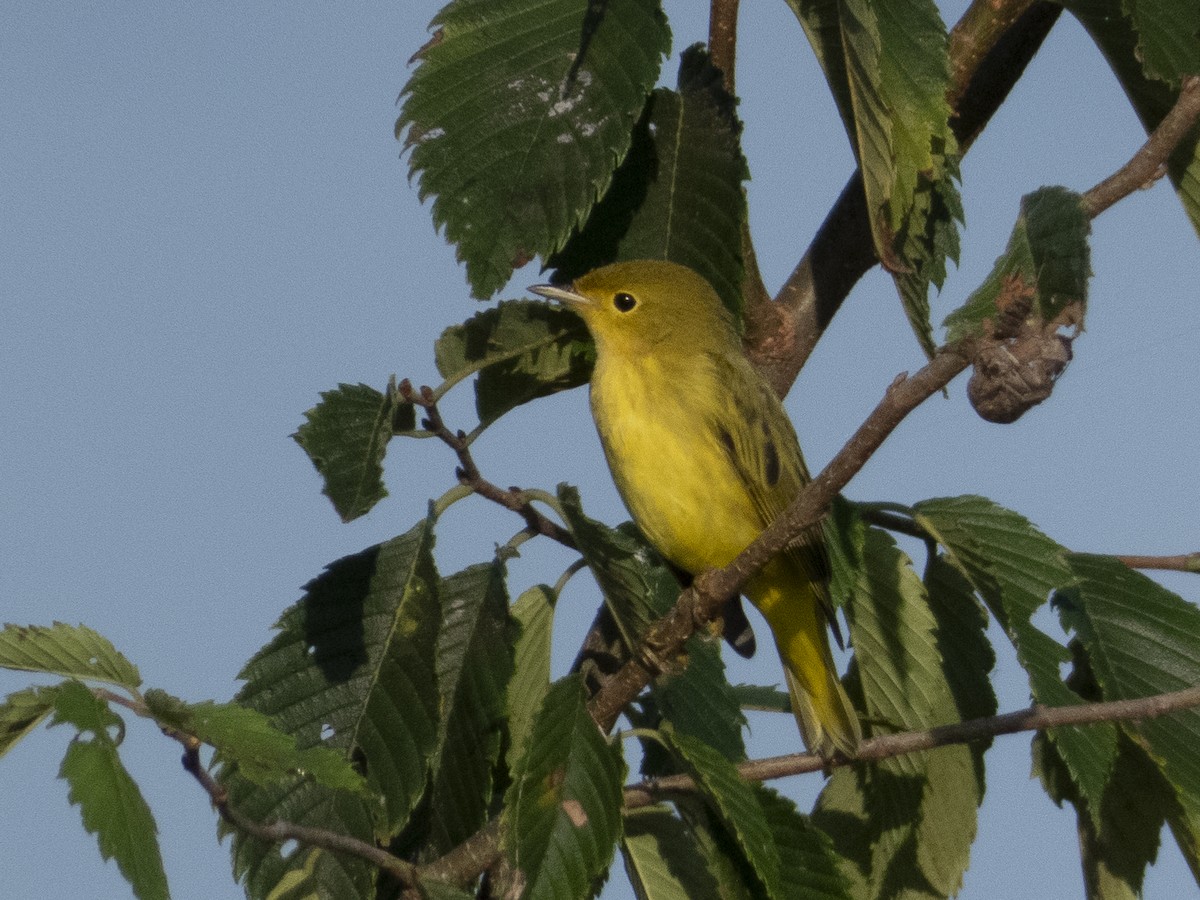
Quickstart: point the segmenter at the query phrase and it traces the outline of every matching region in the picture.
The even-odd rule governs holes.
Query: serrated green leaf
[[[1194,62],[1200,52],[1200,35],[1194,25],[1200,18],[1200,3],[1195,0],[1171,0],[1161,3],[1133,2],[1129,0],[1079,0],[1065,4],[1078,19],[1099,47],[1119,81],[1147,133],[1157,127],[1177,99],[1179,75],[1198,72]],[[1195,124],[1168,160],[1168,174],[1195,229],[1200,235],[1200,124]],[[1136,32],[1126,12],[1135,6],[1141,23],[1150,15],[1158,20],[1149,28]],[[1143,64],[1149,44],[1156,73],[1169,78],[1171,85],[1146,74]]]
[[[510,410],[526,402],[587,383],[591,374],[594,350],[582,322],[574,312],[540,302],[516,300],[504,302],[444,331],[435,345],[435,360],[439,371],[449,386],[478,372],[475,388],[477,412],[483,425],[489,424]]]
[[[396,126],[412,153],[409,172],[419,177],[421,200],[434,195],[433,220],[457,249],[476,297],[490,297],[508,281],[514,268],[539,254],[544,259],[560,248],[609,185],[614,169],[629,149],[632,127],[642,110],[671,42],[666,20],[656,0],[612,0],[597,10],[585,0],[454,0],[436,16],[437,35],[419,53],[420,64],[403,90],[404,104]]]
[[[786,896],[814,900],[851,900],[850,884],[842,870],[843,862],[837,853],[830,838],[797,810],[795,804],[772,789],[759,785],[756,792],[780,854],[782,879]]]
[[[350,759],[364,758],[369,786],[381,799],[375,803],[309,782],[290,780],[269,788],[259,787],[230,769],[221,776],[243,811],[260,819],[278,818],[340,830],[371,842],[376,832],[391,836],[401,828],[424,791],[430,758],[436,743],[439,701],[435,665],[437,630],[441,614],[437,593],[438,578],[432,557],[432,519],[425,519],[405,534],[334,563],[306,587],[304,599],[284,612],[277,626],[280,633],[247,664],[240,676],[247,680],[237,701],[267,715],[276,727],[295,737],[301,750],[322,743]],[[233,844],[236,876],[246,877],[253,894],[266,894],[300,859],[281,857],[278,849],[236,834]],[[335,896],[364,896],[372,889],[373,869],[360,861],[330,853],[317,863],[322,888]]]
[[[946,29],[932,0],[787,0],[805,30],[826,75],[860,165],[876,250],[887,268],[900,275],[897,286],[922,346],[932,345],[925,297],[929,282],[940,283],[946,257],[957,255],[956,221],[962,214],[954,182],[957,148],[949,123],[950,110],[945,98],[949,77]]]
[[[579,675],[570,675],[552,685],[545,696],[525,752],[520,757],[505,799],[501,822],[503,846],[524,887],[523,899],[534,900],[550,897],[585,897],[594,881],[607,869],[621,831],[622,784],[626,767],[616,748],[603,737],[588,713],[583,682]]]
[[[742,276],[741,237],[746,214],[743,182],[750,176],[739,143],[741,125],[735,114],[735,101],[723,88],[720,72],[713,67],[706,51],[696,44],[682,54],[677,91],[657,88],[635,130],[631,150],[614,175],[613,183],[584,226],[549,263],[556,268],[556,280],[570,280],[591,269],[618,260],[663,259],[686,265],[706,277],[730,310],[740,321]]]
[[[1034,739],[1034,769],[1056,803],[1069,802],[1076,807],[1082,862],[1087,896],[1096,900],[1117,900],[1140,897],[1145,870],[1156,859],[1160,836],[1165,820],[1181,812],[1174,792],[1147,754],[1125,734],[1119,735],[1117,756],[1097,815],[1090,814],[1059,754],[1050,741],[1040,734]]]
[[[710,808],[737,842],[738,848],[768,896],[778,898],[785,896],[780,869],[780,856],[760,801],[753,787],[741,778],[734,764],[702,741],[689,735],[669,730],[664,733],[686,769],[692,776]]]
[[[320,745],[301,750],[297,748],[295,737],[276,729],[265,715],[254,709],[233,703],[202,702],[188,705],[160,691],[147,691],[145,697],[148,708],[158,721],[191,734],[217,750],[221,761],[236,764],[240,774],[259,785],[266,786],[287,775],[306,776],[329,788],[366,793],[366,782],[341,753]]]
[[[830,832],[840,853],[856,859],[869,896],[888,896],[897,891],[943,897],[957,892],[968,864],[983,789],[977,759],[968,747],[957,746],[885,760],[868,769],[836,771],[819,802],[817,824]],[[834,576],[831,591],[842,598],[847,611],[859,685],[866,708],[865,723],[886,723],[883,730],[922,730],[960,720],[959,711],[944,672],[946,662],[939,649],[940,641],[954,638],[953,632],[942,634],[931,606],[923,584],[890,535],[878,528],[866,528],[848,505],[838,504],[831,550]],[[864,859],[854,847],[864,840],[871,851]]]
[[[431,879],[420,881],[420,888],[423,895],[428,900],[472,900],[476,897],[475,893],[462,890],[449,884]]]
[[[914,507],[916,521],[946,549],[946,559],[968,580],[1007,633],[1028,676],[1033,701],[1050,706],[1077,704],[1084,701],[1062,681],[1060,666],[1071,658],[1066,648],[1033,625],[1032,618],[1055,591],[1072,585],[1077,578],[1066,560],[1065,549],[1038,531],[1022,516],[979,496],[925,500]],[[1084,728],[1056,728],[1048,732],[1092,809],[1097,809],[1116,753],[1116,732],[1110,725],[1095,725]]]
[[[393,377],[384,394],[364,384],[340,384],[336,390],[321,392],[321,403],[304,413],[307,421],[291,436],[305,451],[324,480],[323,493],[329,497],[342,520],[348,522],[366,513],[380,500],[388,495],[382,481],[382,464],[388,442],[394,433],[412,430],[415,425],[415,414],[412,404],[404,402],[398,395]]]
[[[523,592],[512,608],[512,616],[519,625],[519,634],[514,648],[513,673],[507,692],[508,727],[510,744],[507,759],[509,771],[513,770],[518,756],[524,752],[536,716],[550,683],[551,643],[556,599],[551,589],[544,585],[537,585]]]
[[[692,635],[686,645],[687,666],[681,670],[666,673],[651,686],[651,693],[661,715],[677,731],[699,739],[728,759],[736,762],[746,759],[742,730],[746,725],[746,720],[725,674],[719,645],[706,635]]]
[[[1069,563],[1079,579],[1076,586],[1058,593],[1054,601],[1065,626],[1076,630],[1105,700],[1132,699],[1200,685],[1200,610],[1145,576],[1111,557],[1072,555]],[[1193,817],[1200,815],[1200,762],[1194,749],[1200,744],[1200,710],[1186,709],[1165,717],[1124,724],[1124,728],[1143,743],[1177,793],[1181,806]]]
[[[658,805],[625,812],[621,849],[626,871],[638,900],[703,900],[720,896],[716,883],[707,869],[702,855],[693,835],[681,820],[665,806]]]
[[[117,650],[108,639],[84,625],[72,626],[56,621],[50,626],[19,626],[9,623],[0,630],[0,667],[28,671],[48,673],[110,683],[132,689],[139,687],[142,682],[137,668]]]
[[[433,762],[429,810],[422,825],[429,828],[428,850],[435,857],[449,851],[485,825],[492,800],[492,774],[499,756],[507,686],[513,670],[513,624],[510,619],[504,565],[498,560],[492,563],[473,566],[442,580],[439,592],[444,612],[438,637],[437,670],[441,712],[438,745]]]
[[[309,848],[304,859],[304,864],[287,872],[266,896],[264,900],[324,900],[315,881],[316,869],[323,851],[316,848]]]
[[[0,706],[0,757],[2,757],[23,738],[40,725],[54,708],[58,689],[57,685],[46,687],[32,687],[9,694]]]
[[[169,891],[158,845],[156,823],[137,786],[120,761],[116,742],[108,734],[108,727],[121,721],[109,709],[107,704],[78,681],[61,684],[55,692],[55,723],[69,723],[81,729],[80,735],[70,743],[58,774],[69,784],[68,800],[79,807],[85,829],[96,836],[101,854],[105,860],[114,858],[137,898],[168,898]]]
[[[983,334],[985,321],[994,321],[1004,312],[997,303],[1006,297],[1010,282],[1018,282],[1029,295],[1031,305],[1023,320],[1044,325],[1054,323],[1083,326],[1086,309],[1087,283],[1091,273],[1089,244],[1090,221],[1083,208],[1079,194],[1062,187],[1044,187],[1022,197],[1021,210],[1005,251],[981,286],[972,293],[961,307],[948,315],[944,322],[950,342]]]
[[[577,489],[564,484],[559,486],[558,497],[567,524],[579,549],[600,586],[607,606],[629,650],[636,648],[639,638],[649,624],[669,610],[680,593],[679,583],[637,529],[631,525],[613,529],[583,514]]]

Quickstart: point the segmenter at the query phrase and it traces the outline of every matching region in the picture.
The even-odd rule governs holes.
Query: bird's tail
[[[824,586],[802,578],[786,560],[777,560],[769,564],[748,586],[748,596],[763,613],[771,628],[786,673],[793,711],[805,744],[810,751],[829,759],[836,751],[853,758],[863,737],[857,714],[840,681],[832,658],[821,597]]]

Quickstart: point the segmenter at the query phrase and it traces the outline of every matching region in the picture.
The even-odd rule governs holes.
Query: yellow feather
[[[648,539],[670,562],[694,574],[729,563],[785,508],[809,479],[795,434],[778,398],[745,358],[731,320],[710,284],[690,269],[663,261],[638,261],[611,265],[582,276],[569,289],[539,285],[534,292],[566,302],[582,316],[597,344],[597,361],[591,387],[592,411],[615,482],[634,519]],[[745,592],[769,623],[786,672],[792,703],[803,738],[810,749],[827,757],[838,751],[853,757],[862,738],[858,720],[837,676],[828,641],[827,555],[818,527],[802,537],[752,579]]]

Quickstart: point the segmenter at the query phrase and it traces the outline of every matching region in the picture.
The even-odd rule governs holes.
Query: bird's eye
[[[620,292],[613,296],[613,304],[616,309],[621,312],[630,312],[637,304],[637,300],[630,293]]]

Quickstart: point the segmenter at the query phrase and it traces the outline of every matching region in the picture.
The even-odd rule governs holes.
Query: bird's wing
[[[745,488],[765,528],[787,508],[810,478],[793,428],[780,402],[769,386],[745,363],[744,370],[739,359],[721,374],[728,388],[723,415],[714,417],[709,424]],[[836,631],[837,625],[825,586],[830,576],[830,563],[822,526],[819,522],[797,537],[785,552],[805,577],[816,585],[827,617]],[[728,427],[725,423],[745,421],[742,428]]]

